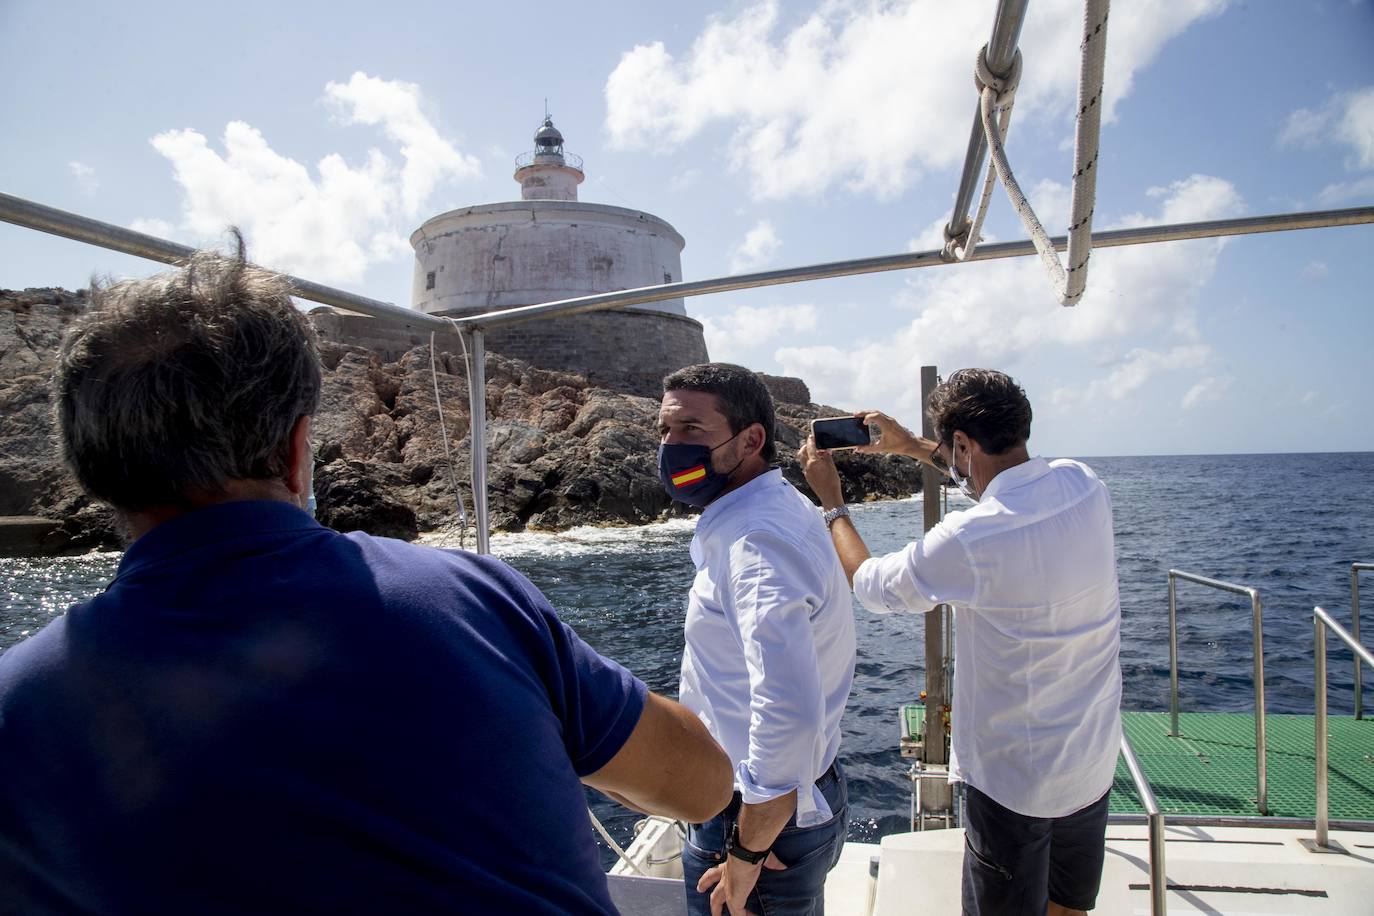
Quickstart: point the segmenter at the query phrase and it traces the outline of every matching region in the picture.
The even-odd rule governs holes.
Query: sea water
[[[1167,710],[1169,702],[1167,571],[1172,568],[1255,587],[1263,599],[1266,704],[1269,713],[1313,712],[1313,605],[1323,605],[1341,621],[1350,620],[1350,563],[1374,560],[1374,452],[1307,455],[1120,457],[1086,459],[1112,491],[1121,596],[1124,706],[1132,710]],[[631,669],[654,690],[674,696],[683,645],[682,625],[686,592],[694,572],[688,553],[694,522],[679,520],[632,529],[581,528],[560,534],[497,535],[492,551],[528,576],[588,643]],[[913,615],[877,615],[855,606],[858,655],[853,692],[843,721],[841,759],[850,780],[851,839],[866,841],[907,829],[910,791],[906,762],[898,756],[898,708],[915,700],[923,679],[923,619]],[[1182,710],[1244,712],[1253,710],[1251,607],[1248,599],[1180,581],[1178,588],[1180,703]],[[114,573],[120,555],[112,552],[58,559],[0,559],[0,652],[40,628],[72,603],[101,589]],[[856,526],[874,553],[896,550],[920,533],[923,505],[917,498],[852,506]],[[1354,706],[1351,654],[1333,641],[1329,649],[1331,713],[1348,714]],[[588,801],[618,841],[627,844],[638,817],[589,790]],[[958,493],[949,494],[950,511],[969,505]],[[1366,603],[1374,599],[1374,574],[1367,574]],[[426,540],[456,547],[455,537]]]

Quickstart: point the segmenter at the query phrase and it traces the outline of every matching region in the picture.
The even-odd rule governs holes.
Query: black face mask
[[[711,456],[713,452],[737,438],[738,433],[713,448],[698,444],[676,443],[659,445],[658,464],[660,480],[670,498],[693,506],[704,507],[717,498],[728,484],[729,477],[744,459],[739,462],[726,474],[715,472],[711,465]]]

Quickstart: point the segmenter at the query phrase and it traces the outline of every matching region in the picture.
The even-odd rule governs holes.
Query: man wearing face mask
[[[769,391],[749,369],[726,364],[690,366],[666,377],[659,420],[661,481],[672,498],[703,509],[690,550],[697,571],[688,599],[679,701],[697,714],[724,748],[735,770],[733,800],[724,810],[704,823],[690,825],[682,860],[690,913],[822,913],[825,875],[839,858],[847,825],[847,791],[838,760],[839,724],[854,675],[855,641],[850,592],[820,514],[773,466],[775,415]]]
[[[842,516],[830,527],[834,547],[861,603],[873,611],[925,612],[942,603],[955,608],[956,638],[950,779],[964,782],[966,843],[962,889],[964,914],[1072,914],[1093,909],[1102,871],[1107,805],[1120,739],[1119,605],[1109,493],[1090,468],[1075,460],[1032,458],[1027,451],[1032,409],[1021,387],[1002,372],[966,368],[933,390],[927,407],[938,439],[915,436],[882,412],[861,414],[880,431],[880,442],[860,450],[909,456],[946,471],[976,505],[949,514],[920,540],[895,553],[873,559],[844,509],[840,483],[830,456],[809,440],[799,453],[805,476],[825,508]]]

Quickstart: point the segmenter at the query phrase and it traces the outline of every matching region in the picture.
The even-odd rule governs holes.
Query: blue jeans
[[[758,916],[807,916],[824,914],[824,878],[838,860],[844,843],[848,820],[848,795],[843,773],[837,761],[816,783],[830,806],[833,817],[824,823],[806,828],[797,827],[793,816],[775,841],[772,851],[787,868],[780,870],[763,867],[757,884],[746,901],[746,908]],[[689,826],[682,859],[688,913],[694,916],[710,916],[710,893],[696,892],[697,882],[705,872],[723,861],[725,841],[737,819],[741,800],[736,792],[730,804],[722,813],[703,824]]]

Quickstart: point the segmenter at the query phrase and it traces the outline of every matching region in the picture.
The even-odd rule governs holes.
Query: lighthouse
[[[534,149],[516,158],[514,177],[520,188],[520,200],[463,207],[428,219],[409,238],[416,255],[411,306],[424,313],[451,317],[681,281],[684,238],[666,221],[648,212],[578,200],[578,189],[585,177],[582,159],[564,148],[564,137],[547,115],[534,134]],[[688,316],[682,298],[633,307],[534,321],[489,332],[486,345],[493,351],[546,368],[575,372],[596,383],[657,397],[661,377],[681,367],[709,360],[701,324]]]

